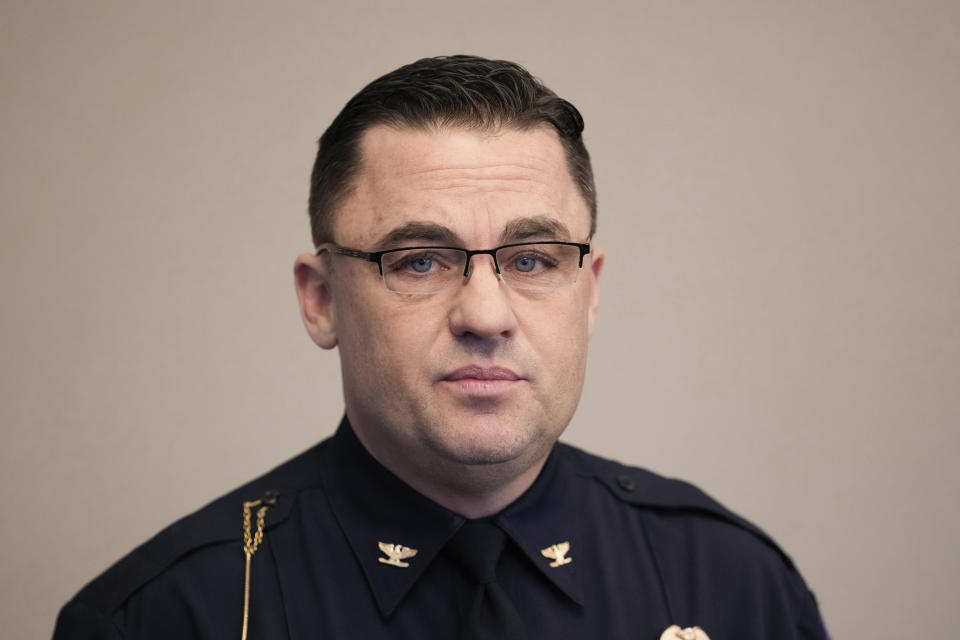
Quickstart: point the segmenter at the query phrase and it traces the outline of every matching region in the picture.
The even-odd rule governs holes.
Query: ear
[[[605,258],[605,254],[603,250],[598,248],[592,248],[590,253],[591,259],[590,271],[591,283],[591,288],[589,300],[588,317],[588,333],[592,336],[599,305],[599,282]]]
[[[333,311],[334,301],[329,279],[329,265],[324,261],[323,257],[305,253],[297,257],[294,268],[295,284],[303,322],[308,333],[315,343],[322,348],[331,349],[337,345],[337,339]]]

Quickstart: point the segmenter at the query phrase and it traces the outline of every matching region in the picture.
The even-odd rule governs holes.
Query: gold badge
[[[414,549],[397,544],[393,544],[382,542],[377,542],[381,551],[389,557],[387,558],[378,557],[379,562],[402,568],[410,567],[409,563],[403,562],[401,560],[415,556],[418,551]]]
[[[570,549],[570,542],[560,542],[562,543],[552,545],[541,550],[541,554],[546,557],[555,560],[548,565],[553,568],[559,567],[571,563],[573,559],[565,557]]]
[[[664,631],[659,640],[710,640],[705,632],[698,627],[689,627],[682,629],[677,625],[673,625]]]

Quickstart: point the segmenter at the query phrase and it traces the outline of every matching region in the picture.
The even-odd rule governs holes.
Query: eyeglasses
[[[366,252],[341,246],[334,243],[325,243],[318,247],[317,256],[326,250],[334,254],[365,260],[377,264],[387,290],[407,294],[432,294],[454,286],[458,281],[469,276],[471,258],[476,255],[487,254],[493,258],[496,272],[504,283],[515,289],[539,291],[555,289],[575,283],[583,263],[584,256],[590,252],[590,244],[556,241],[544,241],[532,243],[513,243],[487,250],[469,250],[458,248],[433,246],[409,247],[373,252]]]

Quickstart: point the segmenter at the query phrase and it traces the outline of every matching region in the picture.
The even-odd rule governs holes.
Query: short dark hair
[[[591,237],[596,229],[596,194],[590,158],[582,140],[583,118],[570,102],[560,98],[517,63],[463,55],[421,59],[389,73],[370,83],[348,102],[320,138],[318,151],[311,178],[309,209],[313,241],[316,246],[331,241],[334,215],[353,187],[353,180],[361,164],[360,143],[364,132],[377,125],[414,128],[453,126],[487,130],[509,127],[525,130],[547,122],[556,129],[564,149],[569,170],[589,208],[591,219]]]

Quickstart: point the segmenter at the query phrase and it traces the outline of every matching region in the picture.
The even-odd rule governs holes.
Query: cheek
[[[340,345],[342,361],[347,362],[359,374],[352,377],[356,384],[378,389],[374,393],[391,393],[396,390],[413,387],[425,373],[425,364],[435,344],[438,327],[437,313],[419,305],[399,300],[400,304],[388,305],[381,301],[375,304],[353,306],[343,316]]]
[[[335,308],[335,321],[341,365],[344,377],[344,384],[355,392],[360,391],[371,385],[377,385],[385,364],[384,357],[389,351],[389,333],[384,331],[382,315],[376,308],[372,301],[354,291],[345,300],[341,298]]]
[[[565,385],[582,377],[582,372],[585,362],[588,333],[588,315],[584,310],[585,306],[576,294],[552,304],[541,304],[521,315],[527,318],[523,324],[523,332],[535,351],[545,376]]]

